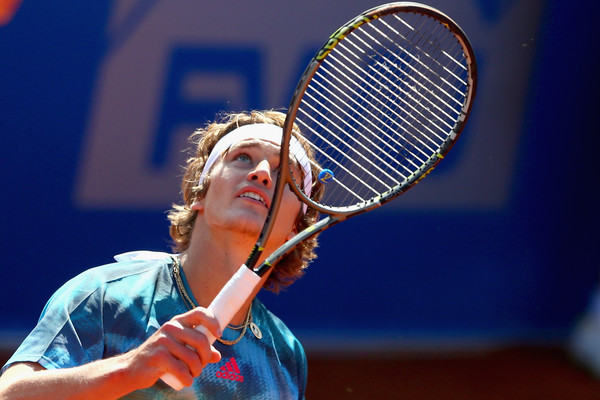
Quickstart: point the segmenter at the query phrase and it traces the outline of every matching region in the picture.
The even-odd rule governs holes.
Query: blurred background
[[[594,23],[600,16],[599,2],[583,1],[576,6],[555,0],[431,0],[426,3],[442,10],[464,28],[476,51],[479,67],[479,87],[474,110],[463,136],[444,162],[420,184],[392,204],[331,229],[322,235],[319,257],[304,277],[279,296],[263,293],[260,298],[298,334],[310,356],[309,398],[472,398],[589,398],[600,392],[597,381],[573,364],[563,347],[600,279],[597,226],[600,222],[596,196],[599,180],[595,158],[599,145],[596,110],[600,91],[596,58],[600,48]],[[318,47],[344,22],[379,3],[365,0],[243,1],[138,0],[93,2],[0,0],[0,172],[1,176],[0,351],[9,355],[34,325],[46,301],[62,283],[87,268],[111,262],[113,255],[133,250],[170,251],[166,210],[181,197],[179,186],[189,133],[213,119],[218,111],[285,108],[299,76]],[[529,396],[525,388],[540,390]]]

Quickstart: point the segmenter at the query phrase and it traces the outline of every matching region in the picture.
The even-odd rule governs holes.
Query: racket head
[[[338,29],[319,50],[308,65],[292,97],[284,126],[281,165],[294,165],[289,158],[289,139],[295,129],[299,131],[314,154],[313,174],[324,186],[323,196],[317,200],[304,192],[302,180],[294,180],[291,172],[283,173],[298,197],[312,208],[322,213],[337,215],[360,213],[379,206],[403,193],[425,177],[444,157],[452,147],[461,133],[471,111],[477,83],[477,68],[473,49],[463,30],[450,18],[439,10],[416,3],[396,2],[367,10]]]

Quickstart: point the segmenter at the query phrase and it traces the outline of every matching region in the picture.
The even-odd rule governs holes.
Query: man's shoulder
[[[65,285],[71,287],[75,286],[80,290],[94,290],[99,287],[118,282],[123,282],[131,280],[148,279],[158,279],[158,277],[168,273],[168,267],[173,261],[172,256],[166,253],[156,253],[156,257],[152,258],[128,258],[119,256],[115,256],[115,262],[105,264],[87,269],[68,281]]]
[[[91,309],[102,308],[117,304],[126,304],[136,301],[146,302],[145,298],[150,300],[159,291],[169,293],[169,288],[172,283],[170,273],[170,266],[173,261],[169,256],[163,258],[136,260],[122,260],[87,269],[63,284],[52,296],[44,309],[44,314],[49,310],[66,310],[70,312],[84,304]]]

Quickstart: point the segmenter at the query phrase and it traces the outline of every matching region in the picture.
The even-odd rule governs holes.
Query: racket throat
[[[259,267],[260,268],[255,268],[252,266],[256,266],[260,257],[265,249],[258,243],[254,245],[254,246],[245,264],[246,267],[256,273],[257,275],[262,276],[265,274],[268,268],[263,269]],[[267,266],[270,267],[270,265]]]

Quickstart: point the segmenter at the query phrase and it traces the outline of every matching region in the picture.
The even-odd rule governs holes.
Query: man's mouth
[[[248,191],[243,193],[238,197],[246,197],[260,202],[263,204],[268,208],[268,206],[264,198],[260,195],[257,193]]]

